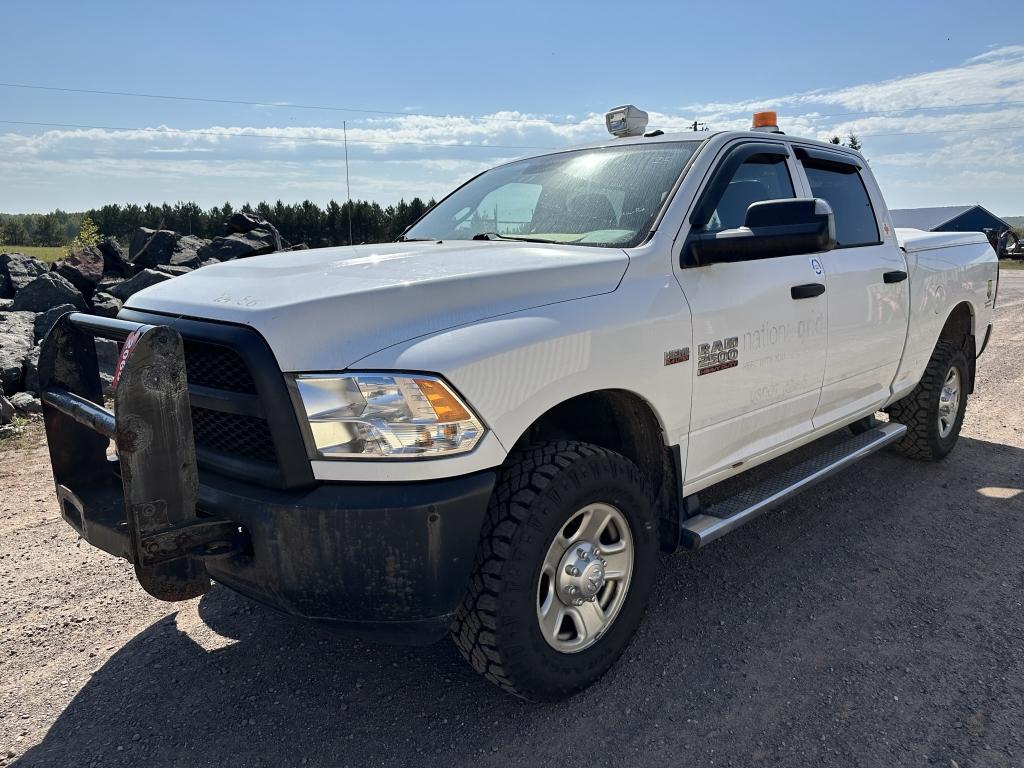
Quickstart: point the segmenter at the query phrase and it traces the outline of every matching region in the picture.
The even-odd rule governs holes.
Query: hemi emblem
[[[683,348],[669,350],[664,353],[664,365],[667,366],[688,361],[690,358],[689,346]]]

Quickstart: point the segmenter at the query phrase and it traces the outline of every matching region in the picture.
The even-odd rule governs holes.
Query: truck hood
[[[353,246],[278,253],[212,265],[141,291],[128,299],[127,308],[252,326],[268,341],[283,371],[340,370],[381,349],[409,339],[499,315],[614,291],[628,267],[628,256],[620,249],[491,241],[484,242],[454,241]]]

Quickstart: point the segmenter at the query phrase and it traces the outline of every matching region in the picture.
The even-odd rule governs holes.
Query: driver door
[[[691,310],[694,354],[691,424],[685,471],[686,493],[694,492],[736,472],[754,457],[761,457],[808,434],[821,391],[826,359],[827,320],[825,295],[806,288],[826,281],[820,257],[797,255],[694,266],[685,264],[676,273]],[[713,232],[743,226],[747,206],[758,201],[798,197],[794,179],[800,179],[789,150],[783,142],[746,141],[724,150],[690,216],[691,233]]]

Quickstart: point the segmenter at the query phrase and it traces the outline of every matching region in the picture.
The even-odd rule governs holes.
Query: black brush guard
[[[206,559],[228,557],[247,546],[247,535],[237,522],[197,514],[198,476],[182,338],[174,328],[73,313],[62,316],[42,343],[39,368],[44,420],[61,515],[90,544],[133,563],[138,580],[147,592],[162,600],[175,601],[197,597],[209,590],[211,582],[204,563]],[[122,345],[114,377],[114,412],[105,409],[95,347],[95,337],[117,340]],[[118,457],[108,457],[113,440]]]

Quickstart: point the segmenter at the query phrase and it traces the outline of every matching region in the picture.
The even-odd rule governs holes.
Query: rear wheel
[[[892,420],[907,425],[908,431],[895,448],[909,457],[929,461],[937,461],[945,457],[956,444],[962,424],[966,406],[968,386],[968,361],[962,348],[950,341],[939,341],[921,381],[910,395],[887,408]]]
[[[469,590],[451,631],[456,644],[471,666],[507,691],[525,699],[550,701],[565,698],[596,681],[617,659],[631,639],[641,619],[655,571],[657,543],[653,503],[637,467],[619,454],[583,442],[557,442],[533,446],[512,458],[500,477],[492,498]]]

